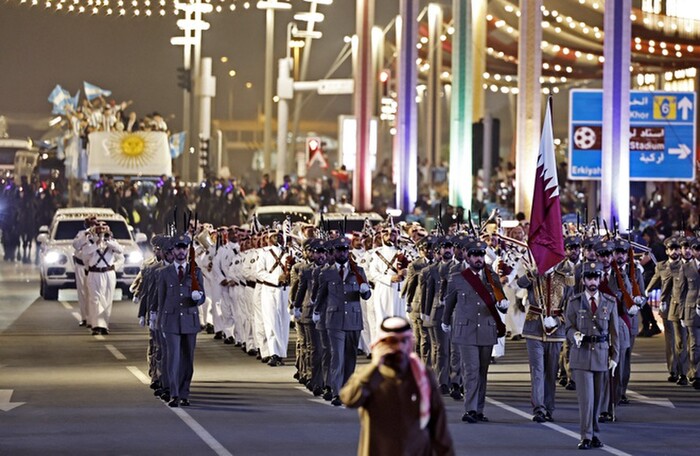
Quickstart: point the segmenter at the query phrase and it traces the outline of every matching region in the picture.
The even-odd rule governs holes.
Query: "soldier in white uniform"
[[[289,286],[290,265],[288,261],[289,254],[284,252],[280,245],[282,234],[278,231],[272,231],[268,238],[270,245],[261,252],[257,267],[257,274],[261,289],[261,301],[262,317],[270,355],[269,365],[273,367],[283,365],[283,359],[287,356],[290,316],[287,309]]]
[[[88,309],[88,292],[86,284],[87,274],[87,270],[83,255],[83,249],[89,242],[90,228],[96,225],[97,221],[95,215],[85,219],[84,224],[85,229],[79,231],[74,240],[72,245],[74,250],[73,259],[76,284],[76,289],[78,297],[79,309],[81,320],[78,325],[82,327],[87,325],[89,320]]]
[[[244,336],[243,339],[247,353],[252,356],[256,355],[257,351],[260,347],[257,342],[254,335],[254,331],[256,323],[255,318],[254,291],[256,287],[255,260],[256,252],[254,248],[252,239],[247,235],[240,239],[241,246],[240,263],[230,267],[238,270],[240,274],[239,280],[241,285],[240,291],[239,314],[242,321],[241,325]],[[236,273],[230,272],[231,276],[235,277]]]
[[[123,249],[119,243],[111,237],[111,232],[108,225],[103,223],[94,227],[94,232],[90,235],[88,244],[83,247],[82,254],[88,268],[87,284],[88,290],[88,315],[90,316],[93,335],[105,335],[109,333],[109,322],[112,310],[113,297],[116,286],[116,270],[124,263]]]
[[[369,266],[368,277],[374,284],[373,298],[375,317],[375,329],[386,317],[395,316],[406,317],[406,309],[400,294],[401,284],[406,277],[408,265],[401,251],[396,245],[399,233],[397,228],[388,228],[383,231],[382,238],[382,245],[374,250]]]
[[[234,312],[234,304],[230,290],[238,284],[228,277],[229,269],[234,255],[238,250],[238,245],[235,239],[226,237],[224,241],[217,241],[218,248],[213,259],[212,276],[212,286],[218,289],[218,293],[220,297],[220,302],[219,306],[220,312],[222,338],[225,344],[234,344],[234,327],[235,323]],[[224,238],[221,229],[218,234],[220,239]]]

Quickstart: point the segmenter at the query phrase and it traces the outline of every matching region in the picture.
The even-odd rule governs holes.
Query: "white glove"
[[[317,323],[320,321],[321,317],[320,313],[314,312],[313,311],[312,318],[313,323]]]
[[[302,316],[302,313],[301,309],[294,307],[293,313],[294,315],[295,320],[301,320]]]
[[[668,311],[668,303],[664,302],[661,302],[660,305],[660,312],[665,313]]]
[[[611,371],[611,376],[614,377],[615,375],[615,371],[618,364],[617,362],[611,359],[609,362],[609,366],[608,366]]]
[[[201,292],[202,291],[194,290],[191,294],[191,299],[195,301],[199,301],[202,297],[203,296]]]
[[[682,328],[686,328],[686,325],[684,320],[682,319],[680,319],[680,324]]]
[[[146,321],[145,316],[141,316],[140,318],[139,316],[139,326],[144,327],[146,323]]]
[[[443,331],[443,332],[448,333],[451,331],[451,326],[443,323],[441,323],[441,327]]]
[[[423,324],[430,323],[430,316],[426,314],[421,314],[421,319],[423,323]]]
[[[636,296],[633,298],[633,302],[639,306],[642,306],[645,302],[645,298],[642,296]]]
[[[360,283],[359,290],[361,294],[364,294],[371,290],[370,289],[369,285],[366,283],[362,283],[361,285]]]
[[[632,316],[636,315],[639,311],[639,309],[638,305],[634,305],[627,310],[628,314],[628,315]]]
[[[134,304],[138,304],[140,301],[140,297],[136,296],[133,296],[132,301]]]
[[[504,299],[497,302],[496,305],[497,308],[502,311],[506,311],[508,308],[510,304],[510,302],[506,299]]]
[[[156,312],[150,312],[149,315],[149,329],[155,331],[156,329],[156,319],[157,315]]]
[[[558,324],[557,320],[552,316],[548,316],[544,318],[544,326],[548,329],[555,328]]]
[[[583,338],[584,337],[582,333],[578,331],[576,331],[573,336],[576,344],[577,348],[580,348]]]
[[[700,307],[696,307],[696,316],[697,314],[700,318]]]

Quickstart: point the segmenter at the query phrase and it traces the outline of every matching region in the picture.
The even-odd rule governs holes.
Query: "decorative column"
[[[630,197],[630,161],[629,146],[630,130],[629,126],[630,112],[630,82],[631,0],[605,1],[604,29],[605,33],[604,46],[603,105],[601,188],[601,215],[611,227],[613,218],[618,222],[621,230],[626,231],[629,225]]]
[[[427,132],[426,145],[430,168],[440,165],[441,131],[441,83],[440,79],[442,70],[442,42],[440,38],[443,22],[443,13],[442,8],[439,4],[431,3],[428,7],[428,44],[427,60],[430,65],[427,78]],[[428,181],[432,181],[432,173]]]
[[[356,0],[356,37],[357,47],[354,80],[355,93],[354,100],[354,110],[356,122],[357,146],[355,169],[353,175],[353,204],[358,211],[367,211],[371,209],[371,180],[372,176],[370,168],[370,126],[373,109],[372,110],[373,99],[374,73],[372,67],[371,32],[374,20],[375,0]]]
[[[416,64],[417,50],[415,45],[417,41],[417,30],[418,0],[401,0],[399,15],[396,21],[397,45],[397,81],[398,85],[397,96],[398,105],[396,126],[397,130],[394,140],[395,156],[398,162],[398,170],[396,182],[397,197],[396,206],[405,213],[412,213],[418,194],[418,188],[417,129],[417,105],[416,100],[417,68]]]
[[[520,0],[520,7],[521,15],[519,21],[520,37],[518,47],[518,89],[516,135],[516,192],[515,211],[524,213],[529,216],[532,205],[532,194],[534,187],[534,180],[537,163],[541,130],[541,88],[540,81],[542,61],[541,40],[542,0]]]
[[[485,118],[485,93],[483,89],[483,75],[486,70],[487,28],[487,0],[470,0],[472,13],[472,21],[470,25],[472,40],[472,44],[471,49],[474,54],[479,54],[471,58],[471,65],[473,72],[473,89],[471,94],[473,101],[473,119],[480,119]]]
[[[449,200],[450,205],[463,207],[467,210],[471,210],[473,179],[472,146],[473,83],[472,60],[473,53],[472,40],[472,27],[471,0],[453,0],[453,23],[454,31],[452,41],[452,72],[450,125]]]

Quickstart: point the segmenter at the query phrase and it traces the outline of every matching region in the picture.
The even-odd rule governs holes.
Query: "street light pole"
[[[281,2],[277,0],[258,1],[257,8],[266,10],[266,37],[265,60],[264,93],[264,109],[263,113],[264,117],[263,147],[264,171],[269,172],[271,168],[272,138],[273,86],[273,66],[274,36],[274,16],[275,10],[282,9],[288,10],[292,7],[290,3]]]

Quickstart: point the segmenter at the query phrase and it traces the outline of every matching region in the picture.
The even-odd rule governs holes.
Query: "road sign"
[[[695,179],[696,95],[692,92],[665,92],[631,91],[630,96],[630,181],[691,181]],[[569,175],[570,179],[597,180],[601,179],[603,107],[603,90],[572,90],[570,94],[569,117]]]
[[[319,80],[318,84],[317,93],[320,95],[347,94],[351,94],[354,90],[354,79],[326,79],[324,80]]]

